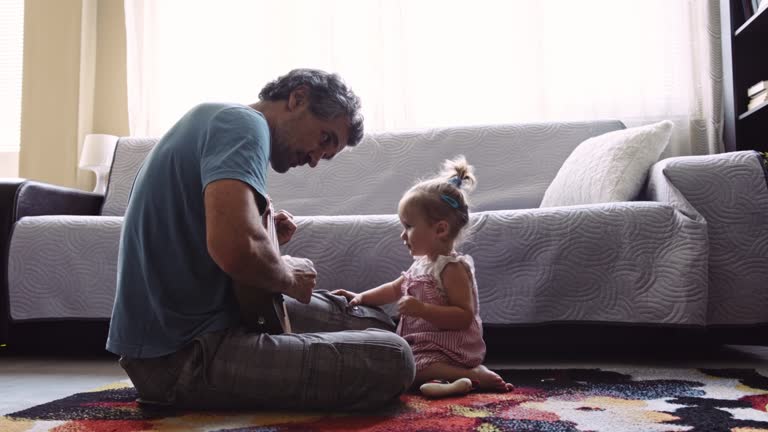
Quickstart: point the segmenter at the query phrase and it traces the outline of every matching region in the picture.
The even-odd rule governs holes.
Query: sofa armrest
[[[10,308],[8,295],[7,276],[8,251],[9,247],[11,228],[16,220],[15,215],[15,208],[14,204],[17,191],[26,180],[15,178],[4,178],[0,180],[0,343],[5,343],[8,339],[9,323],[10,325],[9,314]]]
[[[650,177],[648,191],[652,199],[690,206],[706,220],[709,240],[709,302],[708,323],[718,325],[768,323],[768,263],[768,189],[766,172],[760,155],[752,150],[711,155],[668,158],[655,164]]]
[[[104,196],[99,194],[32,181],[26,181],[21,184],[16,195],[15,206],[16,220],[20,219],[25,216],[58,215],[87,215],[94,216],[99,215]]]
[[[104,197],[101,195],[23,179],[0,179],[0,344],[8,339],[8,320],[10,308],[8,294],[8,278],[7,269],[10,238],[13,225],[24,216],[51,215],[99,215]]]
[[[457,249],[472,256],[476,266],[481,316],[485,324],[525,324],[575,321],[645,323],[700,326],[705,324],[707,304],[707,243],[705,222],[687,217],[669,204],[650,202],[627,202],[582,206],[480,212],[472,214],[469,238]],[[295,239],[285,246],[283,253],[310,258],[318,271],[318,288],[331,290],[338,288],[359,292],[395,279],[410,266],[412,260],[399,237],[401,229],[396,215],[296,218],[299,226]]]
[[[22,179],[4,178],[0,180],[0,254],[4,254],[7,250],[10,231],[11,227],[16,220],[16,214],[15,203],[16,195],[20,187],[26,181]],[[0,271],[4,271],[4,265],[2,265]]]

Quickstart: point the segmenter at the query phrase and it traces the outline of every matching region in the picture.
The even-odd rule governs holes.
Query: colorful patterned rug
[[[135,391],[126,381],[37,406],[0,418],[0,432],[39,431],[71,432],[174,431],[270,432],[289,431],[437,431],[442,432],[465,431],[494,432],[498,431],[593,432],[669,432],[678,431],[701,432],[768,432],[768,373],[751,369],[684,369],[614,368],[610,370],[594,369],[521,369],[499,370],[505,379],[517,386],[516,391],[506,394],[473,394],[463,397],[431,401],[413,393],[403,396],[399,403],[378,412],[365,414],[268,412],[230,413],[174,412],[141,409],[134,401]]]

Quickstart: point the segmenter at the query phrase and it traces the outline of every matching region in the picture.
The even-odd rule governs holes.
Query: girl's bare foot
[[[474,368],[469,371],[469,377],[476,385],[476,389],[481,390],[497,392],[508,392],[514,389],[513,385],[504,381],[500,376],[483,365],[481,365]]]
[[[418,371],[416,375],[415,383],[422,384],[436,379],[441,380],[454,381],[463,378],[469,378],[473,384],[472,390],[496,392],[508,392],[514,389],[513,385],[505,382],[499,375],[482,365],[476,367],[471,369],[467,369],[444,363],[433,363],[422,370]]]
[[[465,394],[469,392],[473,389],[473,382],[468,378],[461,378],[452,382],[429,382],[421,385],[420,390],[423,395],[430,398],[438,398],[450,396],[457,396]]]

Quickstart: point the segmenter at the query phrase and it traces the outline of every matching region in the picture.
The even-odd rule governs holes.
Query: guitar
[[[251,330],[258,332],[272,334],[276,334],[291,333],[291,328],[290,321],[282,293],[274,293],[264,292],[253,295],[257,302],[256,310],[257,314],[257,327]],[[274,219],[274,210],[271,200],[267,196],[267,208],[263,216],[263,223],[276,253],[280,257],[280,252],[277,234]]]

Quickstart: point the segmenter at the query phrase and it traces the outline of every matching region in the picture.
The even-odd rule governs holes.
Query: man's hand
[[[284,210],[280,210],[274,217],[276,231],[279,245],[282,245],[290,241],[296,231],[297,227],[293,220],[293,215]]]
[[[341,289],[331,291],[331,294],[345,297],[348,301],[349,306],[354,306],[362,304],[362,293],[356,293]]]
[[[304,258],[300,258],[292,257],[285,254],[282,258],[284,262],[289,268],[293,277],[293,282],[283,293],[307,305],[310,302],[313,291],[316,285],[316,281],[317,273],[311,260]]]
[[[424,311],[425,305],[420,301],[414,297],[406,295],[400,298],[398,302],[398,310],[401,315],[411,316],[416,317],[420,317]]]

